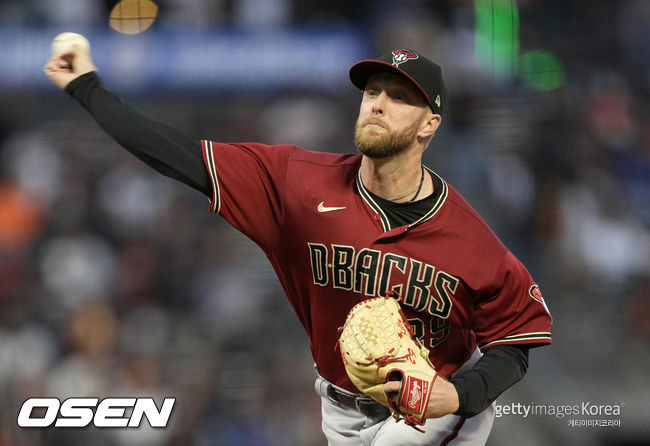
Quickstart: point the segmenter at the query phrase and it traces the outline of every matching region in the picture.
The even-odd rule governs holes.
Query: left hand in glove
[[[402,312],[397,300],[389,296],[365,300],[352,308],[340,333],[339,344],[346,372],[357,388],[377,401],[390,408],[396,419],[405,419],[406,423],[414,427],[424,424],[433,387],[438,374],[428,358],[429,351],[414,338],[412,328]],[[388,386],[388,391],[398,390],[397,397],[393,399],[384,386]]]

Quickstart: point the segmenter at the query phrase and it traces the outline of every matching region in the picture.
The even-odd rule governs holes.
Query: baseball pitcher
[[[422,155],[440,126],[446,103],[441,67],[415,51],[400,48],[371,60],[362,60],[350,68],[350,81],[363,92],[353,141],[359,153],[344,155],[311,151],[290,144],[270,146],[260,143],[222,143],[208,139],[196,141],[130,106],[104,86],[88,52],[75,48],[51,58],[44,69],[51,82],[79,102],[118,143],[155,169],[194,188],[209,197],[210,209],[258,244],[269,259],[292,306],[307,333],[315,365],[315,388],[322,401],[322,429],[330,445],[485,445],[493,422],[495,399],[526,374],[529,349],[551,343],[551,319],[539,287],[522,264],[494,234],[478,214],[450,184],[422,161]]]

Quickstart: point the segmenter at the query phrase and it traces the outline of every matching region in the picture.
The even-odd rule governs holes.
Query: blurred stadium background
[[[425,155],[426,163],[462,191],[539,282],[554,317],[553,346],[531,352],[529,375],[499,399],[498,404],[536,405],[545,408],[586,403],[619,406],[620,416],[505,415],[497,420],[488,445],[646,445],[650,433],[650,1],[512,0],[160,0],[155,24],[139,35],[122,35],[109,28],[107,18],[116,1],[6,0],[0,2],[0,38],[4,60],[0,65],[0,446],[35,445],[323,445],[318,398],[313,393],[311,360],[306,339],[260,249],[207,211],[208,200],[181,184],[156,174],[110,140],[77,104],[50,85],[42,71],[54,36],[66,30],[88,35],[104,83],[133,104],[199,139],[293,143],[317,150],[349,152],[360,95],[347,81],[347,69],[356,59],[375,56],[397,46],[419,49],[442,65],[450,96],[442,127]],[[21,430],[16,427],[17,412],[26,397],[43,396],[175,396],[177,400],[170,428],[130,430]],[[581,426],[580,420],[608,420],[613,426]]]

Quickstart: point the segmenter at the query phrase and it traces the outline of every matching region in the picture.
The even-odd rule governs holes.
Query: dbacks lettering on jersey
[[[330,286],[335,289],[347,290],[370,297],[383,296],[390,289],[397,291],[401,297],[401,303],[419,312],[426,312],[438,318],[447,319],[451,313],[453,297],[459,282],[457,278],[433,266],[420,261],[393,253],[365,248],[358,251],[352,246],[332,244],[328,246],[320,243],[307,243],[309,248],[313,282],[321,287]],[[404,279],[394,280],[396,276]]]

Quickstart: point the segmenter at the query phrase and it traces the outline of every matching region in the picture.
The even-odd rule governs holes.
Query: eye
[[[401,101],[405,101],[407,98],[406,92],[399,90],[392,93],[391,96],[394,100]]]
[[[379,93],[379,91],[377,89],[373,88],[367,88],[366,91],[366,95],[373,97],[378,95]]]

